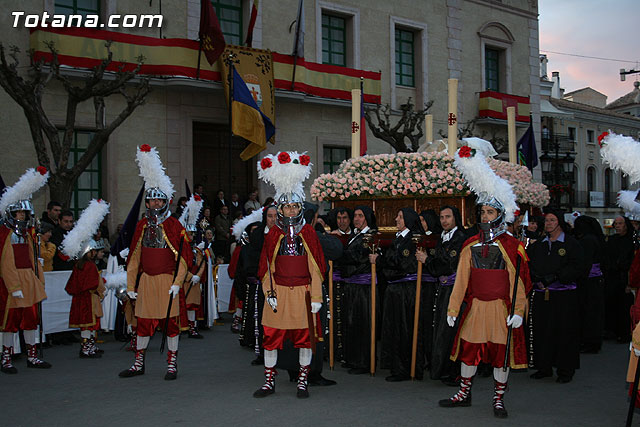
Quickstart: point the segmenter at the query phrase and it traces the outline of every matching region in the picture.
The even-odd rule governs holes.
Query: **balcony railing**
[[[589,191],[573,191],[571,195],[571,205],[575,208],[595,208],[593,207],[616,208],[617,206],[616,202],[617,196],[617,192],[604,192],[602,193],[604,200],[604,206],[597,206],[601,204],[591,202],[590,193]]]
[[[568,135],[560,134],[553,134],[545,137],[543,134],[541,141],[541,148],[543,152],[547,152],[551,155],[556,149],[557,144],[559,153],[575,152],[575,142]]]

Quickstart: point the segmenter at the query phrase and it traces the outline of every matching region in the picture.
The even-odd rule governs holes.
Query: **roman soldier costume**
[[[485,158],[465,145],[456,153],[454,163],[463,175],[469,186],[478,195],[477,206],[494,208],[497,213],[496,219],[479,223],[480,233],[466,241],[461,251],[454,285],[449,301],[447,322],[453,328],[459,315],[462,303],[466,302],[466,309],[461,316],[450,359],[461,361],[461,375],[459,391],[452,397],[438,402],[442,407],[470,406],[472,381],[480,362],[490,363],[493,367],[494,385],[493,409],[495,417],[507,417],[504,401],[510,367],[518,369],[527,367],[526,349],[522,324],[525,309],[526,293],[530,287],[526,253],[522,244],[506,232],[506,222],[513,222],[517,207],[512,187],[503,179],[498,177],[489,166]],[[516,295],[515,305],[512,309],[514,291]]]
[[[190,259],[189,268],[183,284],[189,331],[188,332],[188,338],[201,339],[204,337],[197,331],[197,320],[204,320],[204,313],[202,309],[202,294],[201,290],[206,269],[206,256],[204,243],[196,244],[197,223],[203,204],[202,198],[195,193],[188,201],[178,221],[184,226],[188,236],[192,255]]]
[[[254,397],[264,397],[274,393],[278,350],[283,348],[284,340],[290,340],[299,351],[299,361],[300,367],[297,386],[297,397],[308,398],[308,377],[312,355],[312,344],[321,334],[317,314],[322,305],[322,285],[325,269],[324,256],[315,230],[303,221],[303,209],[304,193],[302,183],[309,176],[311,168],[309,156],[295,152],[282,152],[275,155],[268,155],[258,163],[259,177],[276,187],[277,223],[265,237],[258,272],[266,298],[262,317],[265,375],[265,384],[254,392]]]
[[[104,249],[103,242],[92,239],[100,224],[109,211],[109,204],[101,200],[92,200],[83,212],[73,228],[65,237],[62,243],[62,252],[70,258],[78,260],[74,266],[65,288],[66,292],[73,296],[69,316],[69,328],[80,328],[82,341],[79,354],[80,358],[101,358],[102,351],[96,347],[96,335],[100,327],[100,319],[103,315],[101,302],[106,289],[102,278],[95,262],[95,251]]]
[[[28,169],[13,187],[6,187],[0,199],[0,210],[3,216],[3,223],[0,227],[0,320],[0,332],[2,332],[2,352],[0,369],[3,373],[14,374],[18,371],[12,363],[14,336],[19,330],[23,330],[27,351],[27,366],[31,368],[51,368],[50,364],[37,357],[36,330],[40,321],[41,312],[37,305],[46,298],[44,282],[43,267],[40,263],[36,251],[39,246],[36,235],[34,213],[31,200],[33,194],[46,184],[49,174],[43,166],[36,169]]]
[[[186,322],[182,323],[180,319],[180,303],[176,297],[180,294],[188,268],[188,261],[191,256],[184,229],[178,220],[170,215],[169,205],[174,189],[169,177],[165,175],[163,167],[156,149],[144,144],[138,150],[136,157],[145,185],[145,203],[147,207],[144,218],[138,222],[132,241],[127,261],[127,292],[129,297],[136,300],[135,307],[135,315],[137,319],[137,339],[134,365],[120,373],[120,377],[130,377],[144,374],[145,362],[145,354],[150,338],[158,327],[164,328],[166,322],[168,352],[166,380],[173,380],[177,378],[177,356],[180,331],[188,329]],[[170,297],[176,300],[171,305],[171,311],[167,314]],[[164,201],[157,209],[150,202]]]

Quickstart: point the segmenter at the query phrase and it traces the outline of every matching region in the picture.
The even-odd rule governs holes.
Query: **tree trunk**
[[[59,202],[62,205],[63,209],[70,209],[72,194],[75,180],[62,177],[57,173],[51,175],[48,181],[50,192],[50,200]]]

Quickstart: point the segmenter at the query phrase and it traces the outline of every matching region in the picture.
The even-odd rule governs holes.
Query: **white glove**
[[[205,246],[204,240],[202,243],[201,241],[201,243],[197,245],[197,248],[201,250],[204,250]]]
[[[16,298],[24,298],[23,292],[21,290],[17,290],[17,291],[12,292],[12,296]]]
[[[521,316],[514,314],[514,316],[513,317],[509,316],[507,318],[507,326],[511,326],[512,328],[516,329],[522,326],[523,319]]]
[[[126,259],[129,253],[129,248],[126,248],[119,252],[119,254],[121,258]]]
[[[200,277],[197,275],[193,275],[191,279],[191,283],[196,284],[198,284],[200,281]]]
[[[450,327],[454,327],[457,317],[453,316],[447,316],[447,322]]]
[[[131,291],[127,291],[127,295],[128,295],[130,299],[134,300],[137,299],[137,292]]]
[[[38,260],[41,266],[44,266],[44,258],[38,258]]]
[[[631,343],[630,341],[629,350],[632,351],[633,351],[636,357],[640,357],[640,350],[633,347],[632,341]]]
[[[169,291],[169,294],[173,296],[174,299],[178,294],[180,289],[180,286],[176,285],[172,285]]]
[[[322,303],[318,302],[312,302],[311,305],[311,313],[316,314],[314,313],[318,313],[322,306]]]
[[[267,297],[266,299],[268,304],[270,305],[273,310],[276,310],[277,306],[277,298],[275,297]]]

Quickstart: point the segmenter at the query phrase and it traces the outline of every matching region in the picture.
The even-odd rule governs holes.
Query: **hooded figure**
[[[604,333],[604,314],[605,306],[604,281],[601,264],[604,257],[605,243],[604,235],[598,221],[593,217],[581,215],[574,221],[574,233],[584,253],[583,264],[583,274],[578,283],[578,291],[580,312],[581,352],[588,353],[596,353],[600,350]]]
[[[424,210],[420,213],[420,217],[425,221],[422,225],[424,230],[427,235],[438,235],[442,232],[442,228],[440,224],[439,218],[433,209],[427,209],[429,210]],[[426,223],[426,229],[424,228]]]
[[[544,231],[546,236],[529,246],[527,252],[530,258],[529,266],[534,289],[531,313],[534,367],[539,370],[530,377],[537,379],[553,376],[553,367],[557,368],[557,382],[562,383],[570,382],[579,364],[580,327],[579,314],[579,298],[577,290],[578,281],[586,275],[584,251],[576,239],[568,233],[568,226],[564,220],[563,212],[551,209],[546,212]]]
[[[403,381],[410,379],[411,364],[412,330],[416,292],[416,275],[417,269],[416,246],[412,238],[414,233],[423,233],[418,214],[412,208],[401,208],[396,217],[397,234],[394,240],[381,257],[371,256],[373,261],[381,267],[386,286],[381,295],[383,303],[381,347],[381,368],[391,370],[391,375],[385,379],[391,382]],[[417,358],[415,377],[422,380],[423,371],[424,348],[422,327],[424,312],[422,309],[419,324]],[[426,279],[421,286],[425,286]]]

